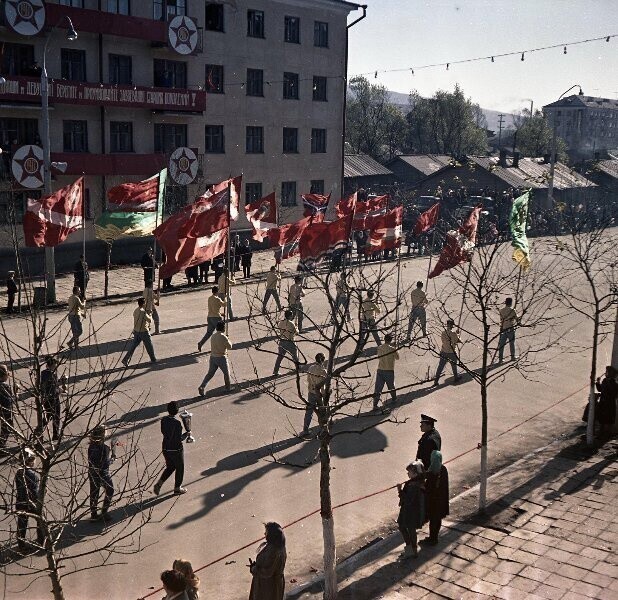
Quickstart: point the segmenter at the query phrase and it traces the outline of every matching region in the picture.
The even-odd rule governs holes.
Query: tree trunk
[[[322,428],[320,452],[321,471],[320,476],[320,512],[322,520],[324,550],[323,554],[324,574],[324,600],[335,600],[337,595],[336,552],[336,546],[330,484],[330,436],[328,430],[328,424],[325,419],[320,418],[320,424]]]
[[[588,404],[588,417],[586,433],[586,444],[590,447],[594,445],[595,410],[596,406],[595,399],[595,388],[597,365],[599,326],[599,311],[597,306],[594,321],[592,355]]]
[[[49,575],[52,585],[52,591],[54,600],[65,600],[57,563],[54,550],[49,539],[46,542],[46,555]]]
[[[109,280],[109,273],[111,262],[111,256],[112,244],[111,242],[107,242],[106,262],[104,274],[104,298],[108,298]]]
[[[487,501],[487,480],[488,476],[487,443],[488,421],[487,391],[486,370],[486,356],[484,356],[483,361],[484,362],[481,383],[481,408],[482,412],[481,433],[481,445],[480,449],[481,453],[480,470],[479,504],[478,509],[479,514],[484,514],[486,509]]]

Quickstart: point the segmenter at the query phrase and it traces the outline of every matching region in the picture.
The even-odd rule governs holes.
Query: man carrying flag
[[[521,269],[525,270],[529,269],[531,262],[529,254],[529,246],[526,233],[526,226],[529,207],[530,191],[527,192],[515,199],[512,206],[509,221],[512,239],[511,244],[514,249],[512,257]]]

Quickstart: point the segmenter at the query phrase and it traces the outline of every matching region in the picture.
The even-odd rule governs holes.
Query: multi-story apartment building
[[[40,190],[23,190],[11,173],[11,158],[16,149],[26,144],[40,144],[41,98],[40,74],[44,56],[49,79],[51,160],[68,163],[65,174],[54,173],[53,190],[85,175],[88,240],[94,239],[93,221],[105,208],[106,191],[122,182],[142,179],[167,166],[172,151],[180,146],[194,149],[199,166],[195,179],[186,187],[168,180],[165,206],[168,214],[204,191],[209,184],[241,173],[247,201],[276,190],[283,222],[296,219],[302,211],[300,194],[310,192],[339,194],[341,185],[343,102],[345,90],[347,25],[348,14],[359,6],[343,0],[129,0],[7,0],[1,3],[0,28],[0,138],[0,226],[7,223],[10,202],[14,203],[18,226],[28,198],[40,194]],[[78,34],[77,39],[67,40],[68,16]],[[67,242],[82,239],[76,232]]]
[[[605,157],[607,152],[618,148],[618,100],[579,95],[572,95],[545,106],[543,110],[551,127],[555,126],[557,135],[567,143],[567,151],[572,162],[579,162],[585,160]]]

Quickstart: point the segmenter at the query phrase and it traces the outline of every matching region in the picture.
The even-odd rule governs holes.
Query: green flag
[[[529,246],[526,231],[530,192],[527,192],[514,200],[509,218],[509,222],[512,239],[511,244],[514,249],[513,254],[513,258],[522,269],[527,270],[531,264],[529,253]]]

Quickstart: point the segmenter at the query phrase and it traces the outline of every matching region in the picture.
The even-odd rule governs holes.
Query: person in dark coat
[[[175,475],[175,481],[174,494],[184,494],[187,490],[182,485],[184,474],[184,456],[183,441],[189,434],[184,432],[180,420],[176,418],[179,411],[176,401],[172,401],[167,404],[168,415],[161,419],[161,430],[163,437],[162,450],[166,466],[159,479],[153,489],[155,495],[159,495],[163,483],[174,473]]]
[[[26,538],[27,527],[29,518],[38,513],[37,509],[39,486],[39,477],[34,469],[36,460],[36,456],[32,450],[26,448],[24,452],[24,466],[17,471],[14,480],[15,498],[15,509],[18,513],[17,520],[16,536],[18,547],[21,552],[26,552],[28,549],[28,544]],[[44,534],[41,527],[37,524],[37,543],[42,546],[44,542]]]
[[[249,600],[283,600],[285,592],[285,584],[284,571],[287,557],[284,533],[280,525],[273,522],[265,523],[265,542],[260,545],[255,561],[250,560],[249,568],[253,577],[250,592]]]
[[[57,374],[58,363],[53,356],[48,356],[45,361],[47,367],[41,372],[40,383],[40,392],[44,411],[42,424],[45,428],[51,419],[53,427],[52,439],[57,440],[59,436],[61,415],[60,393],[65,391],[66,379],[64,376],[59,380]]]
[[[7,277],[6,283],[7,291],[7,313],[12,313],[14,309],[14,304],[18,289],[17,285],[15,281],[15,271],[9,271]]]
[[[211,264],[211,260],[206,260],[199,264],[199,283],[208,283],[208,275],[210,268]]]
[[[15,404],[15,396],[16,390],[9,384],[9,373],[8,368],[4,365],[0,365],[0,454],[6,445],[7,440],[10,434],[13,430],[13,408]]]
[[[403,484],[398,484],[399,503],[400,509],[397,521],[399,528],[405,543],[405,550],[400,554],[399,559],[415,558],[418,556],[417,543],[417,529],[421,529],[425,521],[425,502],[424,477],[425,471],[421,460],[415,460],[406,467],[409,480]]]
[[[154,256],[154,251],[151,246],[143,256],[140,263],[143,270],[144,280],[145,287],[152,287],[153,285],[156,266],[156,262]]]
[[[225,255],[221,254],[214,258],[212,266],[214,273],[214,281],[216,285],[219,279],[219,278],[223,272],[225,267],[224,266]]]
[[[90,443],[88,449],[88,473],[90,488],[90,500],[91,520],[100,520],[107,521],[111,520],[108,512],[114,492],[113,482],[109,471],[111,464],[115,458],[112,451],[111,447],[105,443],[106,433],[106,429],[102,424],[94,428],[90,435]],[[105,492],[101,514],[97,514],[99,496],[101,487]]]
[[[418,447],[416,455],[416,459],[421,460],[426,471],[429,468],[431,459],[431,453],[435,450],[441,450],[441,438],[439,433],[435,427],[436,420],[431,417],[421,413],[420,428],[423,433],[418,442]]]
[[[249,278],[251,269],[252,259],[252,253],[249,240],[245,238],[244,242],[239,251],[240,253],[240,261],[242,266],[244,278]]]
[[[75,263],[74,268],[74,285],[79,287],[81,291],[81,299],[85,300],[86,290],[90,277],[88,268],[88,264],[86,263],[84,255],[80,255],[79,260]]]
[[[601,381],[600,376],[596,381],[596,387],[598,392],[600,392],[600,397],[597,406],[597,412],[596,419],[600,425],[602,434],[609,434],[616,420],[616,400],[618,396],[618,384],[616,381],[617,370],[611,366],[606,366],[605,378]]]
[[[232,269],[229,270],[234,273],[240,271],[240,265],[242,249],[242,245],[240,236],[236,235],[234,240],[232,244],[231,253],[231,261]]]

